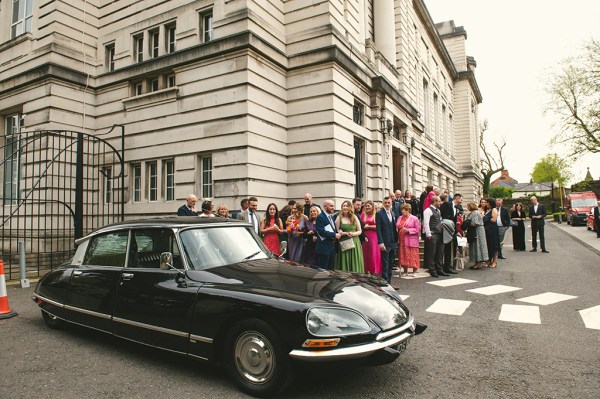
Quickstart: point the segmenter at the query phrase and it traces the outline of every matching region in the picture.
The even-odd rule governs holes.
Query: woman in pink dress
[[[411,214],[411,204],[404,204],[400,207],[402,215],[403,216],[398,218],[396,225],[399,235],[399,267],[403,268],[405,277],[408,275],[408,268],[412,268],[412,275],[413,277],[420,266],[419,251],[419,233],[421,229],[420,223],[417,217]]]
[[[381,251],[378,245],[378,242],[376,228],[375,207],[373,202],[369,200],[365,202],[363,211],[360,216],[362,223],[363,221],[365,239],[362,245],[365,273],[377,274],[381,275]]]
[[[273,203],[268,205],[264,219],[261,220],[260,227],[260,232],[263,237],[263,241],[269,250],[276,255],[280,255],[280,245],[279,234],[283,232],[281,220],[279,219],[277,206]]]

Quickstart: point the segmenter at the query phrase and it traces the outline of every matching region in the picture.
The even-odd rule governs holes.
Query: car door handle
[[[72,274],[75,277],[81,276],[83,272],[80,270],[74,270]]]
[[[122,280],[131,280],[134,276],[134,274],[132,273],[122,273]]]

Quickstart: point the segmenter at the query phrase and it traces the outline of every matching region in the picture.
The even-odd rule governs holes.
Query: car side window
[[[181,259],[172,229],[160,229],[143,229],[133,230],[128,267],[135,268],[151,268],[160,269],[160,255],[164,252],[172,252],[174,267],[181,268]]]
[[[82,263],[84,265],[89,265],[112,266],[123,267],[125,262],[127,247],[129,233],[126,231],[118,231],[96,236],[91,239]]]

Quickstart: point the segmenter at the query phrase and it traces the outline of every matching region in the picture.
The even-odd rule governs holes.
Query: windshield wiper
[[[242,262],[250,259],[261,253],[263,251],[257,251],[257,252],[252,254],[248,256],[243,259],[242,258]]]

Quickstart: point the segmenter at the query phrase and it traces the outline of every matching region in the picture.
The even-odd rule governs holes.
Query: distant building
[[[490,183],[490,187],[495,187],[500,186],[498,187],[513,188],[514,190],[515,185],[519,183],[518,182],[517,180],[509,176],[509,171],[505,169],[501,171],[501,176]]]
[[[552,186],[552,182],[530,182],[528,183],[518,183],[514,186],[514,190],[512,198],[519,198],[526,197],[530,195],[534,194],[538,196],[546,196],[551,195]]]

